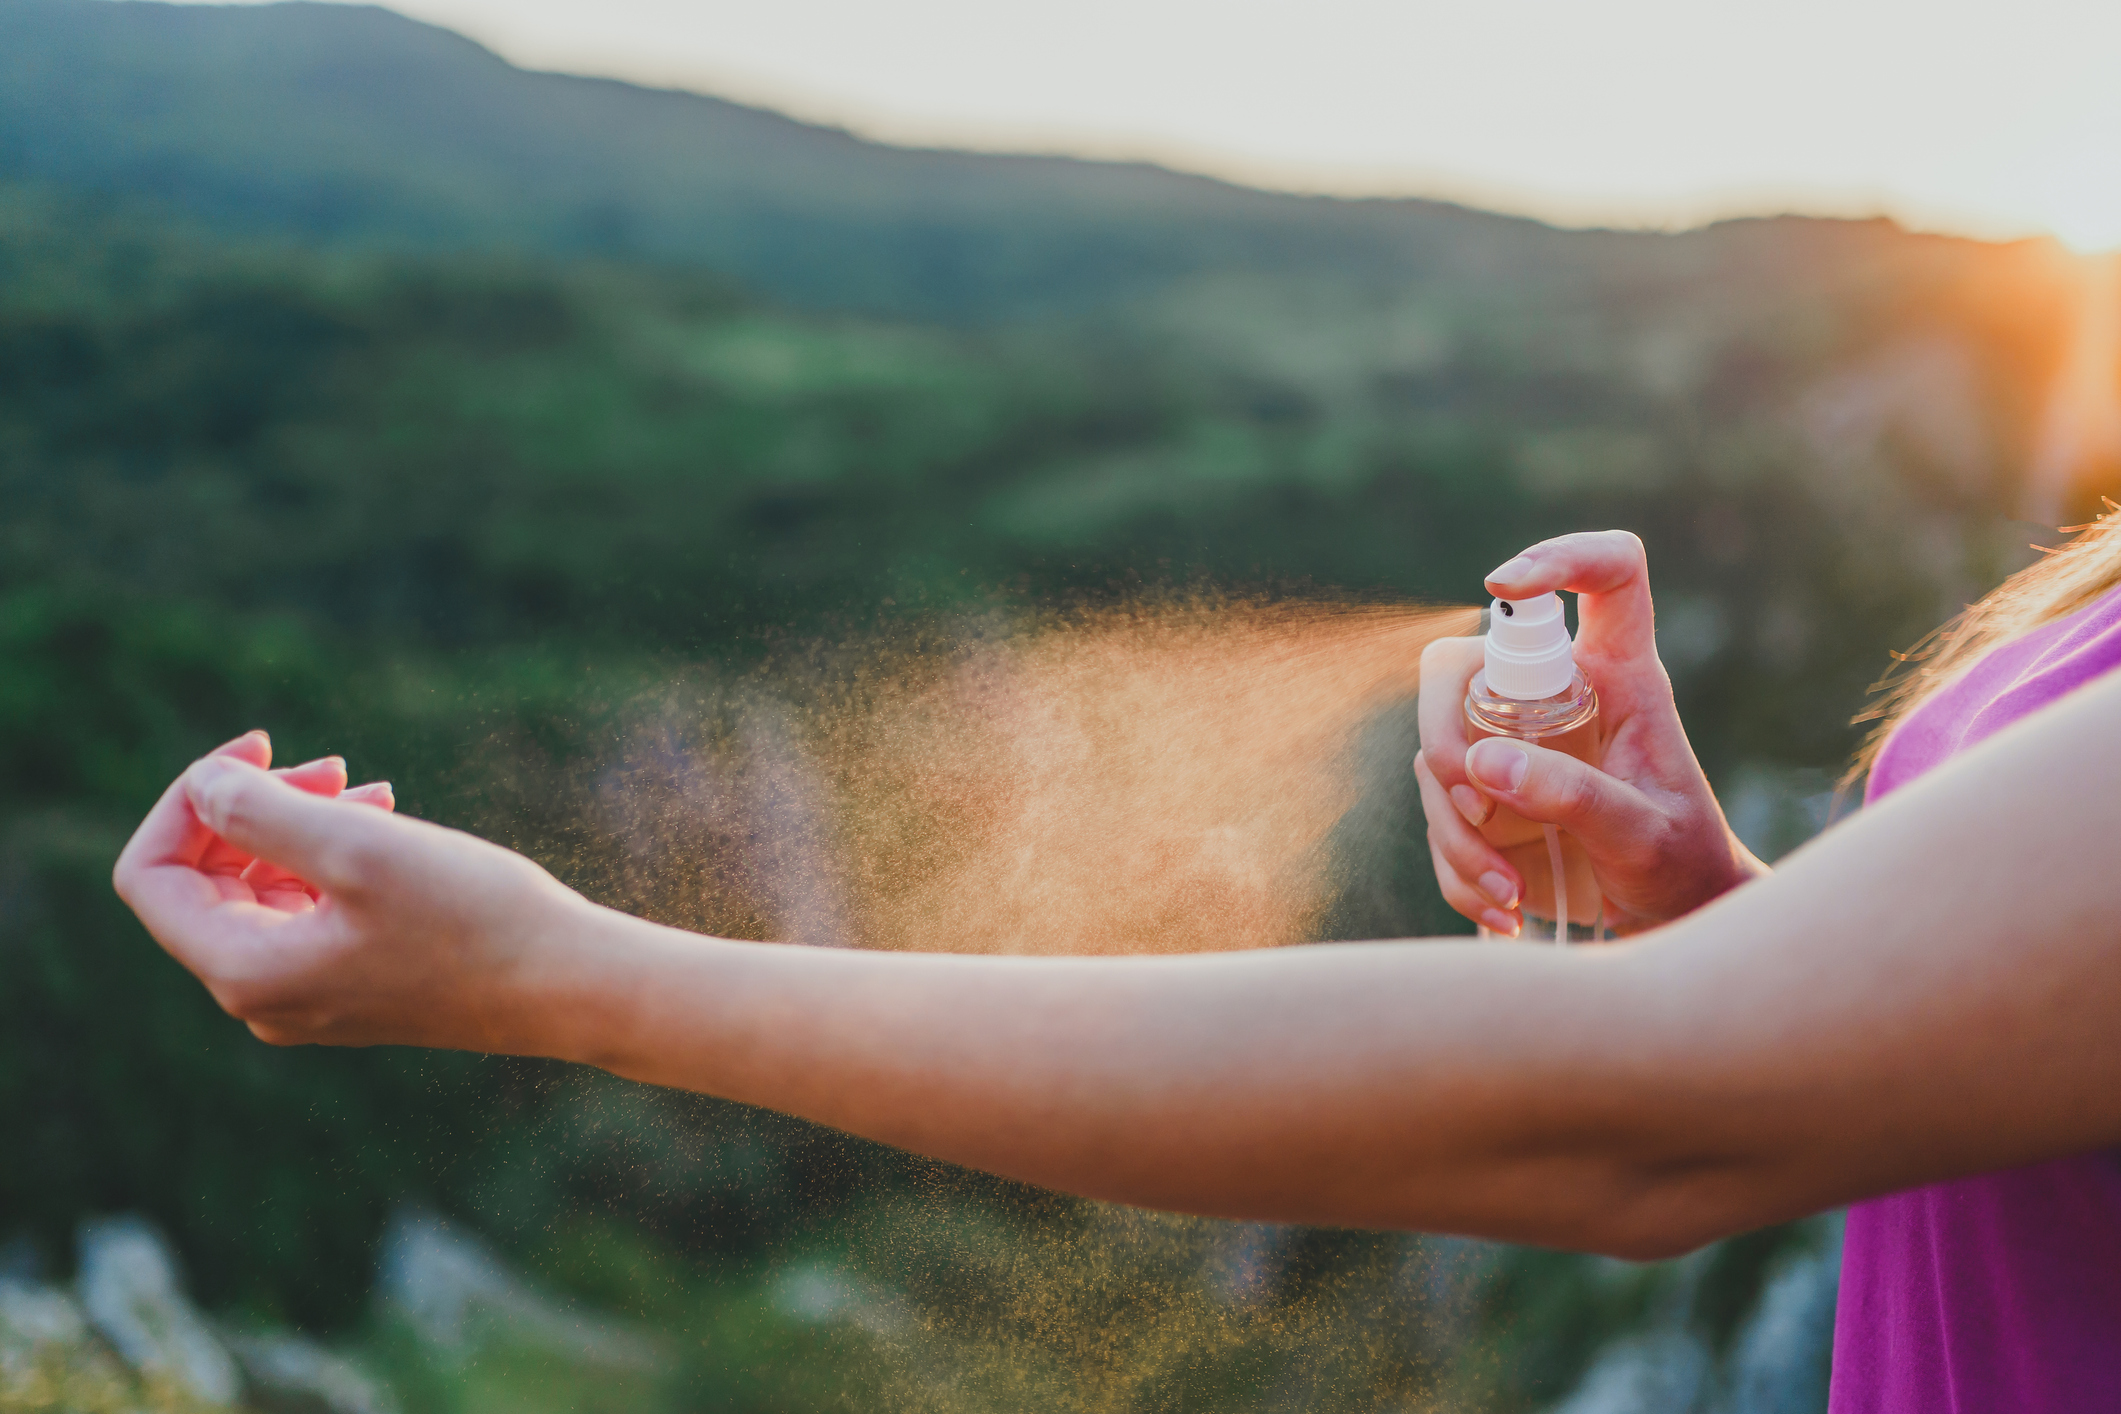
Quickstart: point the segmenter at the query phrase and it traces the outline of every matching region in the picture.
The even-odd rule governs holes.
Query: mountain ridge
[[[1276,192],[1146,163],[895,146],[708,94],[519,68],[468,37],[373,5],[182,6],[143,0],[8,0],[0,6],[0,177],[142,197],[222,227],[315,240],[640,259],[710,267],[789,305],[960,320],[1055,312],[1129,299],[1207,271],[1329,271],[1362,281],[1436,277],[1554,253],[1588,234],[1426,198],[1351,198]],[[1613,240],[1655,243],[1658,233],[1605,232]]]

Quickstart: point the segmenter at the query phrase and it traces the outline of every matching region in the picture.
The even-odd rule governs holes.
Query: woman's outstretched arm
[[[255,736],[195,765],[158,805],[117,865],[117,886],[159,939],[260,1035],[275,1042],[403,1043],[554,1056],[787,1111],[906,1148],[1055,1188],[1144,1205],[1231,1216],[1449,1230],[1646,1257],[1904,1184],[2121,1144],[2121,674],[2038,713],[1814,842],[1769,877],[1638,940],[1595,950],[1459,943],[1354,944],[1166,959],[1027,959],[867,953],[712,940],[590,906],[521,857],[459,833],[308,794],[266,774]],[[314,885],[316,905],[254,901],[242,877],[253,854]]]

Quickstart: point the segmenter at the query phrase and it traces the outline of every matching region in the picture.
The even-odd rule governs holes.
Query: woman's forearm
[[[695,1089],[792,1113],[922,1153],[1089,1196],[1225,1216],[1491,1232],[1536,1241],[1581,1243],[1634,1176],[1599,1138],[1628,1121],[1630,1069],[1654,1076],[1653,1030],[1627,1017],[1648,995],[1627,952],[1558,952],[1457,942],[1348,944],[1179,958],[1034,959],[866,953],[706,939],[605,912],[594,925],[606,1027],[576,1034],[572,1056],[642,1081]]]
[[[1637,943],[1574,951],[1461,943],[1350,944],[1170,959],[1036,959],[864,953],[709,940],[601,911],[584,924],[598,978],[564,984],[598,1018],[549,1048],[639,1079],[762,1104],[927,1154],[1095,1197],[1229,1216],[1449,1230],[1646,1255],[1908,1183],[2121,1142],[2121,892],[2113,859],[2121,818],[2121,682],[2078,695],[1802,851],[1777,874]]]

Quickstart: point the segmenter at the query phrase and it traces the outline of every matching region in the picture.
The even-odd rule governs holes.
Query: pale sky
[[[1436,195],[1574,224],[1686,225],[1723,215],[1789,211],[1895,215],[1917,226],[1995,236],[2050,231],[2086,251],[2121,246],[2121,11],[2115,0],[1927,0],[1784,0],[1739,6],[1718,0],[1283,0],[1073,0],[1067,5],[968,0],[402,0],[391,8],[468,34],[522,65],[710,92],[895,142],[1139,158],[1295,191]]]

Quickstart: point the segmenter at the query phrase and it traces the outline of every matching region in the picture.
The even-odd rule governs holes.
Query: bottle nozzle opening
[[[1573,644],[1566,625],[1562,602],[1557,594],[1550,593],[1520,600],[1495,599],[1492,603],[1485,649],[1485,675],[1489,690],[1505,697],[1521,700],[1536,700],[1566,691],[1574,676]]]

